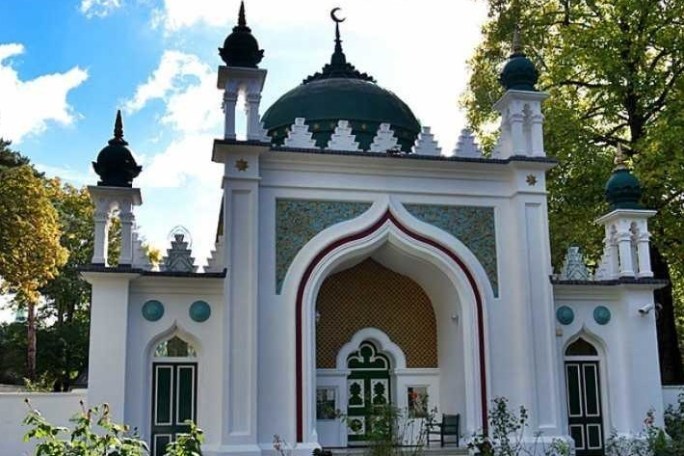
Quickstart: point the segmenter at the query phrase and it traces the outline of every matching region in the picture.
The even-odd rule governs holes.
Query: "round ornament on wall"
[[[570,307],[566,306],[562,306],[557,309],[556,313],[556,317],[559,322],[564,325],[570,325],[574,320],[574,311]]]
[[[211,308],[209,304],[204,301],[199,300],[192,303],[189,310],[189,314],[191,319],[196,322],[203,322],[209,319],[211,312]]]
[[[163,317],[164,313],[164,306],[160,301],[156,300],[148,300],[143,304],[142,309],[142,313],[143,317],[148,321],[152,322],[157,321]]]
[[[607,307],[603,306],[599,306],[594,309],[593,316],[595,321],[600,325],[606,325],[610,321],[611,317],[611,312]]]

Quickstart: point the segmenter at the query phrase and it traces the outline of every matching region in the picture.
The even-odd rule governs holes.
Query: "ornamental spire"
[[[241,1],[239,10],[238,25],[240,27],[247,27],[245,12],[244,1]]]
[[[123,140],[124,133],[123,130],[123,125],[121,113],[121,110],[117,110],[114,129],[114,140],[118,140],[118,142],[124,141]]]
[[[247,26],[244,1],[241,1],[238,16],[238,24],[232,29],[232,33],[225,39],[223,47],[219,49],[219,54],[224,62],[229,66],[236,67],[257,68],[260,61],[262,60],[264,51],[260,49],[257,40],[251,33],[251,29]]]
[[[336,14],[341,8],[336,7],[331,10],[330,15],[331,19],[335,22],[335,44],[334,51],[331,57],[330,63],[325,65],[322,70],[306,78],[303,82],[304,84],[318,80],[332,78],[337,78],[358,79],[371,82],[375,82],[374,78],[365,73],[359,72],[352,64],[348,63],[342,48],[339,24],[347,19],[345,18],[339,18]]]
[[[513,35],[512,46],[512,55],[524,55],[524,51],[523,49],[520,30],[520,25],[516,24]]]
[[[614,171],[618,170],[627,169],[626,162],[626,156],[623,150],[623,147],[621,143],[617,143],[616,150],[614,161]]]

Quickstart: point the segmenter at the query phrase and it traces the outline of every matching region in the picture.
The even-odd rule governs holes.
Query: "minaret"
[[[244,2],[241,2],[238,18],[238,23],[224,41],[223,47],[219,49],[219,54],[225,63],[219,67],[217,87],[224,91],[223,99],[224,123],[224,139],[236,139],[236,105],[239,94],[245,98],[246,125],[246,134],[247,140],[264,140],[265,136],[261,128],[259,106],[261,99],[261,94],[266,76],[266,69],[258,69],[258,63],[263,59],[263,50],[260,50],[257,42],[246,22]]]
[[[117,113],[114,128],[114,137],[108,141],[108,145],[102,149],[93,165],[95,172],[100,176],[100,180],[96,186],[89,186],[88,189],[95,206],[94,219],[94,250],[91,262],[95,265],[109,266],[108,259],[108,233],[114,211],[118,209],[118,214],[121,224],[121,251],[118,265],[131,267],[133,260],[133,232],[134,220],[133,207],[142,204],[140,189],[131,187],[133,180],[138,176],[142,169],[136,162],[128,146],[128,142],[123,139],[123,124],[120,109]]]
[[[507,158],[513,156],[545,157],[543,141],[543,116],[541,112],[541,103],[548,95],[537,90],[535,86],[539,78],[539,74],[532,61],[524,54],[519,31],[516,27],[513,40],[512,52],[502,70],[499,81],[506,90],[505,94],[493,107],[501,113],[500,140],[500,158]]]
[[[605,196],[610,208],[610,212],[600,218],[595,222],[605,226],[604,253],[600,270],[602,275],[601,279],[617,279],[623,277],[644,278],[653,277],[650,261],[650,234],[648,230],[647,220],[654,215],[657,211],[644,209],[640,202],[642,191],[639,181],[630,171],[626,165],[626,159],[620,146],[618,144],[614,170],[605,187]]]

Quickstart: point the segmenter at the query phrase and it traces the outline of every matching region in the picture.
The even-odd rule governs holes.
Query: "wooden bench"
[[[440,435],[440,443],[442,447],[447,443],[453,443],[445,441],[445,438],[451,436],[455,437],[455,442],[456,446],[460,446],[460,414],[442,414],[442,418],[441,422],[429,421],[425,421],[426,431],[426,441],[428,448],[430,444],[430,435]]]

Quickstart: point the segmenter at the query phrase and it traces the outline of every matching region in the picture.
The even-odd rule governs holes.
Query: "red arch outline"
[[[446,255],[459,266],[466,276],[476,298],[477,328],[481,392],[480,396],[482,413],[483,430],[486,434],[488,430],[485,348],[483,314],[483,301],[474,276],[461,259],[451,250],[439,243],[415,232],[403,225],[388,209],[378,220],[365,230],[346,236],[329,244],[320,251],[308,265],[299,283],[296,298],[296,404],[297,443],[303,442],[303,382],[304,372],[302,346],[302,311],[304,291],[315,267],[333,250],[345,244],[367,237],[389,221],[407,235],[418,241],[436,248]]]

